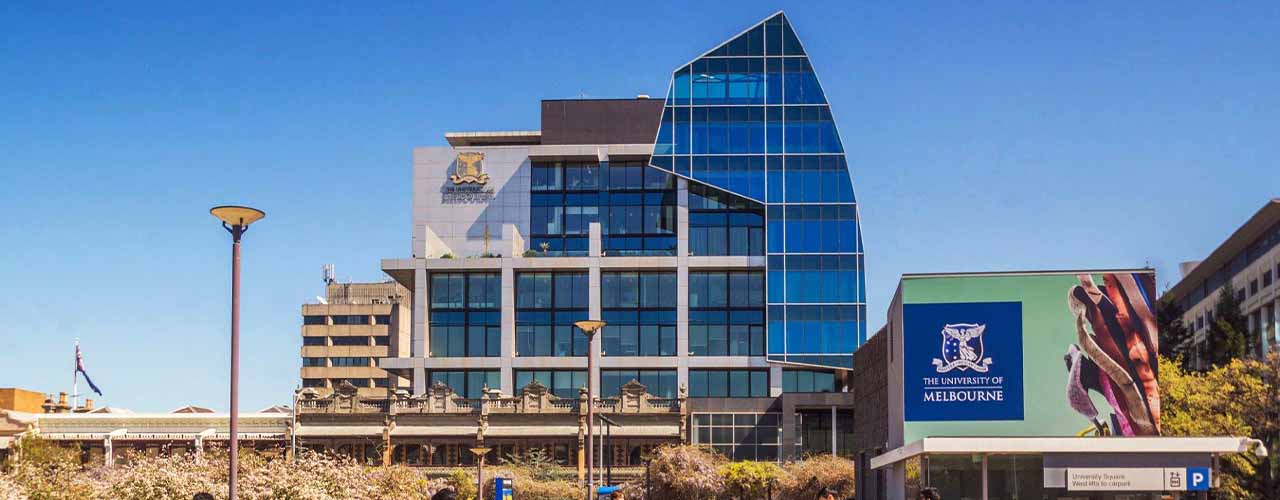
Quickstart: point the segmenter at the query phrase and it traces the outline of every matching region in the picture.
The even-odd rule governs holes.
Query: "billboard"
[[[1146,271],[913,276],[904,277],[901,289],[901,323],[903,354],[903,425],[905,443],[929,436],[1052,436],[1103,435],[1146,436],[1159,435],[1158,334],[1155,319],[1154,272]]]

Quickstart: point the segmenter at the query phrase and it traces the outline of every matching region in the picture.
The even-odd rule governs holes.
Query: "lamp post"
[[[483,475],[483,471],[486,454],[492,449],[488,447],[479,446],[470,448],[471,452],[477,456],[477,499],[484,499],[483,491],[484,489]]]
[[[611,438],[611,428],[620,425],[602,414],[599,418],[605,427],[605,432],[603,438],[602,449],[607,448],[611,451],[602,455],[602,463],[604,460],[604,456],[608,456],[608,461],[607,465],[602,465],[606,470],[604,483],[607,485],[613,485],[612,476],[612,468],[614,460],[612,449],[609,445]]]
[[[594,405],[594,390],[592,381],[594,372],[594,339],[597,332],[607,324],[602,320],[583,320],[575,323],[576,327],[582,330],[587,337],[588,342],[587,381],[587,427],[586,431],[587,437],[586,455],[587,467],[587,489],[586,500],[591,500],[593,497],[594,479],[592,475],[594,468],[592,447],[594,443],[593,429]]]
[[[265,212],[250,207],[226,205],[212,208],[209,212],[221,221],[223,226],[233,237],[232,254],[232,289],[230,383],[230,416],[229,425],[230,429],[229,462],[229,500],[237,500],[238,425],[239,304],[240,274],[240,245],[242,236],[247,230],[250,224],[265,217]]]

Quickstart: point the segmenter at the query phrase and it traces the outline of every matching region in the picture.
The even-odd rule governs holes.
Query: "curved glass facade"
[[[852,366],[852,353],[865,339],[866,324],[862,243],[857,207],[847,161],[833,117],[815,71],[785,15],[777,13],[673,72],[650,165],[755,203],[764,207],[767,303],[767,351],[769,360],[847,368]]]

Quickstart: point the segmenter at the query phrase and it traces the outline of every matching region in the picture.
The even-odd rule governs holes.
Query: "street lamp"
[[[480,446],[470,448],[470,450],[477,458],[477,464],[478,468],[477,473],[477,499],[484,499],[483,491],[484,489],[483,471],[486,454],[490,452],[492,448]]]
[[[257,209],[241,206],[226,205],[212,208],[209,212],[221,221],[224,228],[231,234],[233,239],[232,286],[230,386],[230,408],[229,485],[229,500],[237,500],[238,425],[239,308],[240,267],[240,245],[242,236],[247,230],[250,224],[265,217],[265,213]]]
[[[592,381],[594,372],[594,338],[597,332],[607,324],[602,320],[583,320],[575,323],[576,327],[582,330],[587,337],[588,341],[587,382],[587,451],[586,455],[587,467],[587,491],[586,500],[592,500],[593,494],[594,480],[592,476],[594,469],[592,448],[594,443],[593,429],[594,405],[594,394]]]

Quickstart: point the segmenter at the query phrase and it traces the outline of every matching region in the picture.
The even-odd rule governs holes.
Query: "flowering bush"
[[[714,498],[724,491],[724,482],[718,469],[726,461],[724,457],[697,446],[664,446],[653,451],[650,467],[652,478],[652,493],[655,498],[674,500],[702,500]]]
[[[802,461],[788,462],[785,466],[781,483],[783,498],[814,498],[819,490],[824,487],[831,489],[838,498],[849,498],[855,494],[855,464],[850,460],[831,455],[814,455]]]
[[[160,500],[192,498],[196,493],[207,492],[220,500],[227,497],[227,454],[225,450],[211,450],[200,456],[185,454],[155,457],[125,453],[118,465],[109,468],[98,464],[81,467],[75,450],[63,450],[36,439],[24,439],[23,460],[16,461],[8,475],[0,475],[0,499],[61,500],[65,499]],[[430,479],[418,471],[401,466],[383,467],[364,466],[348,459],[301,451],[296,461],[276,459],[246,450],[239,458],[239,497],[245,499],[306,500],[406,498],[428,498],[447,484],[444,479]]]

